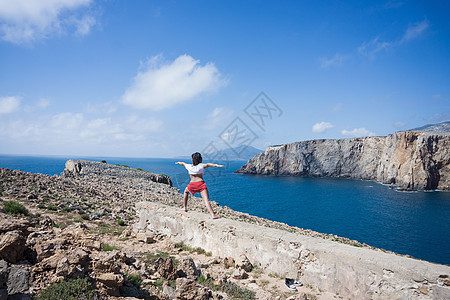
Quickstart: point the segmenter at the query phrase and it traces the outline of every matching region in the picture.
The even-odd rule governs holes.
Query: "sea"
[[[246,161],[223,162],[224,168],[207,168],[204,176],[211,199],[221,205],[256,216],[323,233],[334,234],[401,254],[409,255],[416,258],[446,265],[450,265],[450,192],[435,191],[431,192],[399,192],[377,182],[346,179],[275,176],[234,174]],[[98,161],[105,160],[109,163],[124,165],[170,176],[175,187],[183,191],[190,180],[185,169],[174,163],[180,160],[189,163],[188,159],[157,158],[68,157],[58,156],[24,156],[0,155],[0,167],[50,175],[61,174],[68,159],[81,159]]]

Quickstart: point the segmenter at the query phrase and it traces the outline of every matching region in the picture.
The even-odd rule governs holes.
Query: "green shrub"
[[[185,244],[183,243],[185,242],[179,242],[175,244],[175,248],[179,248],[184,251],[189,251],[187,252],[193,253],[194,252],[198,254],[202,254],[208,256],[212,256],[212,254],[211,252],[207,252],[202,248],[199,247],[193,248]]]
[[[4,201],[3,203],[3,207],[6,213],[12,215],[21,215],[19,214],[25,215],[29,215],[29,213],[28,211],[23,205],[16,201]]]
[[[71,213],[72,209],[71,207],[64,207],[62,211],[65,212],[69,213],[70,211]]]
[[[88,214],[83,214],[82,213],[81,218],[85,220],[89,220],[90,218]]]
[[[127,165],[122,165],[122,167],[131,168]]]
[[[108,251],[119,250],[119,248],[115,246],[112,246],[107,244],[103,244],[102,246],[102,250],[104,251]]]
[[[118,222],[119,225],[121,226],[125,226],[126,225],[124,220],[119,219]]]
[[[138,287],[142,284],[142,280],[140,275],[138,274],[127,274],[127,281],[134,285]]]
[[[235,283],[231,282],[227,282],[221,285],[215,285],[213,280],[210,278],[211,279],[206,279],[203,274],[197,278],[197,282],[202,285],[209,287],[209,288],[218,291],[226,292],[231,299],[240,299],[251,300],[255,299],[255,293],[245,288],[240,287],[240,286]]]
[[[136,170],[142,171],[144,170],[140,168],[136,168]]]
[[[47,207],[43,204],[39,204],[37,207],[40,209],[44,209]]]
[[[44,197],[43,196],[42,201],[47,202],[51,201],[50,200],[50,198],[48,197]],[[50,190],[49,192],[51,192]]]
[[[165,281],[164,279],[160,278],[158,280],[157,278],[154,284],[155,287],[159,289],[162,289],[163,285]]]
[[[102,160],[101,163],[107,163],[107,161],[106,160]]]
[[[50,205],[46,208],[49,210],[56,211],[59,209],[57,207],[53,205]]]
[[[61,281],[57,283],[53,284],[42,290],[36,295],[35,300],[59,300],[61,299],[68,300],[87,299],[86,300],[96,299],[95,291],[92,286],[88,281],[86,277],[82,279],[70,279]]]

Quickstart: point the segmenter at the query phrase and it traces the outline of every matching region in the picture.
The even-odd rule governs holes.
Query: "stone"
[[[95,261],[92,263],[94,271],[102,273],[107,272],[116,273],[120,272],[121,266],[121,257],[117,251],[111,251],[107,256],[99,259],[100,260]]]
[[[42,244],[35,244],[34,249],[36,253],[36,258],[38,262],[39,262],[55,254],[55,247],[54,243],[51,243],[45,242]]]
[[[182,278],[178,278],[176,281],[176,300],[186,300],[190,299],[203,300],[209,300],[212,295],[212,293],[209,289],[198,284],[192,279]]]
[[[8,278],[7,287],[8,294],[10,295],[27,292],[29,288],[29,279],[30,275],[28,270],[26,268],[19,266],[13,266],[15,265],[11,266]]]
[[[8,264],[5,260],[0,260],[0,289],[6,289],[7,285],[8,277],[9,273],[9,269]]]
[[[246,279],[248,278],[248,274],[242,269],[236,269],[232,274],[232,278],[237,279]]]
[[[179,263],[178,267],[180,272],[177,274],[183,274],[179,277],[186,277],[190,279],[196,279],[200,274],[199,270],[197,269],[195,264],[192,258],[188,256],[184,256],[179,259]]]
[[[44,218],[43,216],[39,222],[40,225],[45,228],[52,227],[54,224],[53,220],[48,216],[44,216]]]
[[[153,243],[155,242],[154,235],[153,236],[152,232],[146,232],[142,233],[137,233],[136,236],[137,240],[145,243]]]
[[[1,220],[0,218],[0,233],[3,233],[11,231],[15,231],[26,232],[28,227],[32,226],[31,225],[30,221],[26,219],[17,219],[5,218],[7,219],[2,218]]]
[[[123,285],[124,281],[124,280],[123,276],[119,274],[109,273],[102,273],[104,274],[100,274],[97,278],[97,281],[101,282],[105,287],[107,294],[111,296],[120,297],[120,294],[119,287]]]
[[[236,261],[236,267],[237,267],[246,271],[247,272],[251,272],[253,268],[253,266],[247,257],[243,254],[242,253]]]
[[[166,299],[167,300],[175,300],[176,298],[176,290],[170,286],[165,282],[165,284],[163,284],[163,291],[162,291]]]
[[[104,274],[100,274],[97,278],[97,280],[101,282],[107,286],[112,287],[118,287],[124,284],[124,280],[123,276],[119,274],[109,273],[102,273]]]
[[[25,248],[26,241],[20,231],[16,230],[15,231],[11,231],[4,234],[4,235],[0,241],[0,258],[1,258],[9,262],[14,263],[18,261],[22,258]]]
[[[227,268],[230,267],[234,267],[235,265],[235,260],[231,257],[226,257],[223,259],[223,263]]]
[[[302,292],[301,292],[297,294],[289,297],[285,299],[288,300],[308,300],[308,298],[306,294]]]
[[[169,280],[173,280],[177,278],[177,274],[174,263],[170,257],[167,258],[158,258],[155,262],[156,269],[159,274],[164,278]]]

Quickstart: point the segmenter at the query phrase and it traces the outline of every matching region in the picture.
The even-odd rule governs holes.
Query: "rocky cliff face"
[[[268,147],[265,152],[257,155],[251,159],[237,171],[238,173],[276,175],[343,177],[368,180],[374,180],[386,184],[396,185],[399,190],[450,190],[450,134],[413,131],[406,131],[393,133],[385,137],[369,137],[346,139],[324,140],[313,140]]]

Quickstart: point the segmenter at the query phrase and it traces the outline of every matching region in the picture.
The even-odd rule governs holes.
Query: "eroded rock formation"
[[[254,174],[277,175],[342,177],[377,181],[386,184],[396,185],[399,190],[450,190],[450,134],[413,131],[406,131],[393,133],[385,137],[367,137],[346,139],[312,140],[268,147],[265,152],[257,155],[251,159],[236,172],[240,173]]]

